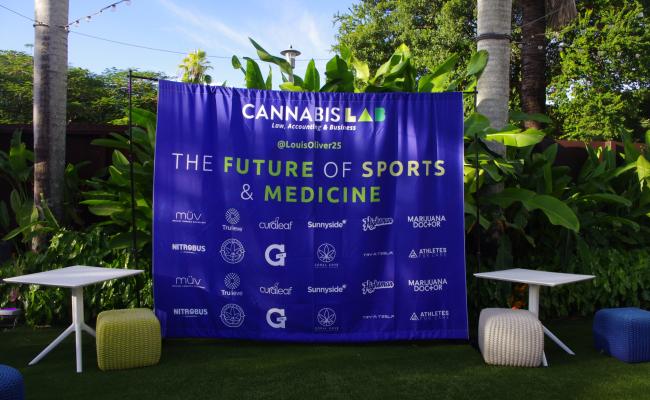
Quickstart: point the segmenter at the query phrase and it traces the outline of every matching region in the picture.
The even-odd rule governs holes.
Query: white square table
[[[36,364],[70,334],[75,331],[76,343],[76,369],[78,373],[82,372],[82,359],[81,332],[85,331],[94,337],[96,332],[84,322],[83,287],[94,284],[114,279],[133,276],[144,272],[142,270],[118,269],[76,265],[64,268],[3,279],[6,282],[24,284],[32,284],[67,288],[71,288],[72,304],[72,324],[28,364],[31,365]]]
[[[528,284],[529,294],[528,307],[529,311],[539,318],[539,308],[540,286],[546,286],[553,287],[561,285],[594,279],[595,275],[570,274],[517,268],[512,269],[480,273],[473,274],[479,278],[490,279],[511,282]],[[575,355],[575,353],[543,325],[544,333],[564,350],[571,355]],[[543,362],[544,366],[549,365],[544,354]]]

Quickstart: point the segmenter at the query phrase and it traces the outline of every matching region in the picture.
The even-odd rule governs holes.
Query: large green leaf
[[[544,213],[552,224],[562,226],[573,231],[578,232],[580,228],[579,220],[573,210],[560,200],[554,197],[547,195],[537,195],[523,203],[524,205],[530,211],[538,209]]]
[[[325,74],[328,80],[320,90],[324,92],[354,92],[354,75],[348,68],[347,63],[336,54],[326,65],[326,70]]]
[[[534,145],[542,141],[545,135],[543,132],[535,129],[528,129],[523,132],[516,130],[486,134],[484,139],[501,143],[507,146],[516,147],[525,147]]]
[[[305,74],[304,83],[303,88],[308,91],[317,92],[321,88],[320,81],[320,76],[318,70],[316,69],[314,60],[312,59],[308,64]]]
[[[582,196],[576,198],[577,201],[590,201],[610,203],[619,204],[629,207],[632,205],[632,202],[624,197],[615,194],[607,193],[597,193],[593,194],[590,194]]]
[[[639,155],[636,163],[637,171],[638,178],[642,189],[646,185],[650,186],[650,163],[643,155]]]
[[[468,63],[467,68],[465,73],[466,77],[475,76],[473,75],[479,76],[482,72],[487,64],[488,60],[488,52],[485,50],[480,50],[472,55]]]
[[[490,123],[489,119],[485,116],[481,114],[475,112],[465,119],[464,124],[464,135],[472,138],[476,135],[482,133],[485,129],[489,127]]]
[[[262,61],[269,62],[274,64],[278,66],[284,73],[290,74],[292,70],[291,66],[287,60],[281,57],[271,55],[255,41],[253,39],[249,38],[250,41],[256,49],[259,57]],[[248,64],[247,66],[247,72],[248,70]]]
[[[266,83],[259,67],[257,63],[253,60],[249,58],[245,58],[247,62],[246,72],[245,76],[246,88],[251,89],[266,89]]]
[[[506,188],[502,191],[497,193],[486,195],[485,198],[486,201],[497,205],[502,208],[506,208],[515,202],[520,202],[525,203],[527,202],[536,196],[536,193],[526,189],[518,188]]]

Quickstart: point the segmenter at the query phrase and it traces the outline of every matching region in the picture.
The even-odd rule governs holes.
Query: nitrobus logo
[[[284,105],[274,106],[256,105],[249,103],[242,106],[242,116],[247,119],[295,122],[329,122],[333,123],[342,122],[348,123],[379,122],[385,121],[385,109],[382,107],[377,107],[369,111],[367,107],[360,110],[354,110],[349,107],[307,107]]]
[[[201,316],[206,316],[208,315],[208,311],[207,309],[195,308],[174,308],[173,311],[173,315],[178,316],[189,318],[193,318]]]

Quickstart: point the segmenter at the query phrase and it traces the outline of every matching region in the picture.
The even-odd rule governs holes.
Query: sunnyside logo
[[[336,221],[307,221],[307,229],[322,229],[326,230],[331,229],[342,229],[346,225],[347,221],[346,219]]]
[[[316,287],[308,286],[307,291],[310,294],[342,294],[345,290],[347,287],[346,283],[341,285],[335,285],[327,287]]]
[[[268,106],[262,105],[257,106],[250,103],[242,105],[242,114],[245,119],[296,122],[325,122],[334,123],[381,122],[385,121],[385,109],[377,106],[372,114],[366,109],[354,111],[349,107],[315,107],[311,108],[298,106],[282,105],[276,106],[272,105]]]

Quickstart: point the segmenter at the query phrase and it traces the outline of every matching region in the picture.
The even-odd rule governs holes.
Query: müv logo
[[[207,222],[203,220],[203,213],[196,213],[191,210],[186,211],[176,211],[174,217],[171,222],[178,223],[200,224],[204,224]]]

